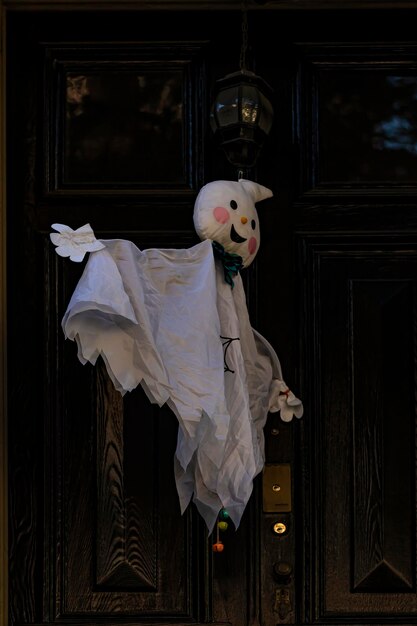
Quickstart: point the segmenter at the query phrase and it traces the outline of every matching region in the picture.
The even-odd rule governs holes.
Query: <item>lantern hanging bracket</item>
[[[243,72],[247,70],[246,63],[246,58],[248,43],[248,27],[247,4],[247,0],[242,1],[241,11],[242,15],[241,20],[241,31],[242,37],[240,55],[240,70]]]

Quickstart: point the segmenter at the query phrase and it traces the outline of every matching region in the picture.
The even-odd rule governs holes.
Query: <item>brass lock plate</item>
[[[290,464],[265,464],[263,472],[263,511],[266,513],[279,513],[290,512],[292,507],[291,496],[291,468]]]

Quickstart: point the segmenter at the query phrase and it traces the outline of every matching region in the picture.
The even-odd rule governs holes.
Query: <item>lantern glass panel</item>
[[[271,103],[268,98],[265,97],[264,94],[260,93],[262,112],[260,116],[259,123],[259,128],[267,134],[268,134],[271,128],[273,120],[273,109]]]
[[[242,85],[241,97],[241,101],[240,105],[241,109],[241,118],[242,122],[250,124],[256,124],[258,120],[260,111],[260,99],[259,101],[260,94],[256,87],[252,85]]]
[[[220,91],[214,104],[214,116],[219,127],[222,127],[237,123],[239,114],[238,109],[238,87],[232,87],[227,89]]]

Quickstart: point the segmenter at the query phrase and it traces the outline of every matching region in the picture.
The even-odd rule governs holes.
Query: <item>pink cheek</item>
[[[248,243],[248,248],[249,252],[251,255],[255,253],[257,248],[257,241],[255,237],[251,237]]]
[[[213,214],[217,222],[223,224],[227,223],[230,218],[229,212],[228,212],[226,208],[222,207],[215,207],[217,208],[213,209]]]

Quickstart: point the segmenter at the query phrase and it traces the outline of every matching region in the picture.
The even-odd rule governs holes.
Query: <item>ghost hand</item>
[[[271,384],[268,410],[273,413],[280,411],[281,419],[285,422],[290,422],[294,417],[301,418],[303,414],[303,405],[300,399],[298,399],[288,387],[284,381],[277,379],[273,379]]]
[[[104,244],[97,240],[90,225],[86,224],[75,230],[66,225],[56,223],[51,226],[58,232],[49,234],[52,242],[56,247],[56,253],[60,256],[65,257],[69,257],[71,261],[80,262],[84,259],[86,252],[92,252],[100,250],[104,248]]]

